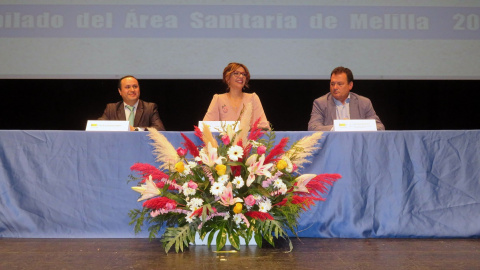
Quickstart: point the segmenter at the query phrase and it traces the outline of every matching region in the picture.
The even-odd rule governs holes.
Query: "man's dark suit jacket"
[[[136,110],[134,122],[134,127],[153,127],[160,131],[165,131],[163,124],[159,116],[157,105],[154,103],[146,102],[142,100],[139,100],[138,107]],[[126,120],[125,110],[123,101],[120,102],[107,104],[106,108],[103,115],[97,120]]]

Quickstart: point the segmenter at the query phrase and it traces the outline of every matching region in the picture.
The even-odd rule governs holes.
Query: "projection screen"
[[[315,1],[311,0],[283,1],[225,1],[215,0],[193,1],[78,1],[55,0],[20,1],[4,0],[0,5],[0,78],[77,78],[110,79],[132,74],[140,78],[163,79],[218,79],[227,63],[235,61],[247,64],[254,79],[326,79],[334,67],[342,65],[351,68],[358,79],[457,79],[476,80],[480,78],[480,1],[427,0],[407,1],[378,0],[366,1]]]

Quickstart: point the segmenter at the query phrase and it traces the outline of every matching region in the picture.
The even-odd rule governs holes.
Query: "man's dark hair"
[[[336,75],[343,73],[345,73],[347,75],[347,79],[348,83],[352,82],[354,79],[352,71],[348,68],[342,67],[344,66],[338,66],[340,67],[336,67],[331,73],[331,75],[335,74]]]
[[[121,82],[123,79],[131,77],[132,78],[136,79],[138,83],[138,79],[135,77],[131,75],[126,75],[119,79],[118,84],[118,89],[121,89]]]

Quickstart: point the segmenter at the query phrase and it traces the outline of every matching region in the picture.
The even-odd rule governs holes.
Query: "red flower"
[[[321,194],[326,194],[328,190],[327,185],[332,186],[334,182],[341,178],[341,174],[319,174],[311,180],[310,180],[306,186],[307,190],[308,188],[309,193],[303,193],[306,194],[310,194],[310,197],[321,196]]]
[[[203,207],[199,208],[193,212],[190,216],[191,217],[195,216],[199,216],[202,215],[203,209]],[[215,207],[212,207],[213,212],[211,213],[208,210],[208,207],[207,210],[207,215],[213,214],[212,213],[216,213],[217,211]]]
[[[143,180],[139,183],[144,183],[147,178],[151,175],[153,180],[160,180],[164,178],[168,179],[170,177],[169,176],[152,165],[143,163],[136,163],[130,168],[132,171],[136,171],[142,174]]]
[[[239,165],[235,166],[230,166],[232,173],[235,177],[238,176],[242,175],[241,174],[241,168],[243,168]]]
[[[159,209],[165,208],[169,209],[173,209],[175,208],[177,204],[176,201],[170,199],[165,197],[157,197],[146,201],[143,203],[143,207],[156,210]]]
[[[250,133],[248,137],[249,140],[253,140],[255,141],[264,135],[265,131],[264,133],[261,128],[258,128],[258,125],[261,119],[260,116],[254,123],[253,127],[251,129]]]
[[[184,149],[180,147],[178,147],[176,151],[177,151],[177,153],[180,157],[184,157],[187,153],[187,149]]]
[[[287,202],[288,201],[287,198],[284,198],[283,200],[273,206],[284,206]]]
[[[258,211],[250,211],[245,213],[245,216],[248,216],[252,218],[257,219],[264,221],[267,219],[274,220],[273,216],[272,216],[268,213],[266,213]]]
[[[287,137],[283,137],[285,138],[282,138],[279,144],[278,144],[273,148],[265,159],[264,164],[266,164],[270,163],[273,159],[275,157],[284,153],[284,148],[288,142],[289,138]]]
[[[158,188],[163,188],[166,184],[160,180],[169,178],[169,176],[163,172],[159,170],[154,166],[149,164],[139,163],[137,163],[130,167],[131,171],[136,171],[141,173],[143,180],[139,182],[141,183],[145,183],[146,179],[148,179],[150,175],[152,176],[152,180],[154,181]],[[176,189],[172,186],[169,186],[168,190],[172,190]],[[176,183],[174,179],[170,182],[175,183]]]
[[[222,136],[221,139],[224,144],[227,145],[230,143],[230,139],[228,135],[226,134]]]
[[[196,157],[199,156],[199,151],[197,147],[195,145],[187,136],[182,133],[181,132],[181,136],[184,138],[185,142],[183,144],[188,150],[192,156]]]
[[[311,206],[315,204],[314,200],[321,200],[322,198],[309,197],[303,196],[293,195],[291,203],[294,204],[300,204],[303,209],[306,210],[307,210],[306,208],[310,209],[310,205]]]
[[[203,133],[198,126],[194,126],[194,135],[201,139],[203,142]]]

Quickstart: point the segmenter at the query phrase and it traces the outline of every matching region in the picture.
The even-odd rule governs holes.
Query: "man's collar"
[[[138,108],[139,100],[137,100],[137,101],[133,106],[134,108]],[[123,103],[125,108],[127,105],[129,104],[126,104],[124,101]]]
[[[343,105],[341,101],[340,103],[340,101],[336,99],[332,96],[334,102],[336,106],[338,106]],[[345,103],[350,103],[350,93],[349,93],[346,100],[345,99]]]

